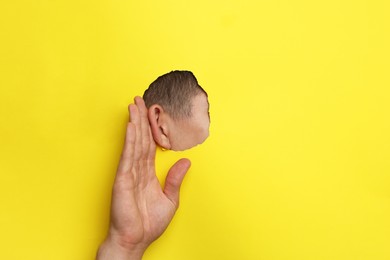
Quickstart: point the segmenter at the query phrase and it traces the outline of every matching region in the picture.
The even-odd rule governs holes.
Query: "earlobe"
[[[160,106],[156,104],[151,106],[148,110],[148,117],[151,128],[151,133],[152,131],[153,138],[158,145],[165,149],[171,149],[171,146],[170,141],[168,136],[169,134],[169,128],[166,114],[161,106]]]

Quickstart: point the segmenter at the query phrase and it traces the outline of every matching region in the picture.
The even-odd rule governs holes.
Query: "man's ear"
[[[151,133],[152,131],[153,138],[158,145],[165,149],[171,149],[171,146],[170,141],[168,137],[169,131],[169,125],[167,121],[168,119],[167,115],[163,108],[159,105],[155,104],[148,109],[148,117],[151,128]]]

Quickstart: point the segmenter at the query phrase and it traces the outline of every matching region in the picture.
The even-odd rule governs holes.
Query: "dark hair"
[[[151,83],[149,87],[144,93],[143,98],[147,107],[157,104],[161,106],[172,118],[187,118],[191,117],[192,103],[193,98],[203,92],[207,97],[207,94],[203,88],[199,85],[197,80],[191,71],[177,71],[172,71],[159,77],[153,82]]]

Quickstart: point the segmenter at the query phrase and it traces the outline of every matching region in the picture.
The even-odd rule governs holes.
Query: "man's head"
[[[148,115],[153,137],[157,144],[166,149],[179,150],[183,150],[188,149],[196,145],[203,143],[209,134],[210,119],[208,110],[209,106],[207,94],[199,84],[191,71],[173,71],[157,78],[144,93],[143,98],[148,109]]]

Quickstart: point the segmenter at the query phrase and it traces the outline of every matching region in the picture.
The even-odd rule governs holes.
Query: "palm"
[[[165,195],[162,191],[160,186],[157,180],[152,180],[151,182],[141,189],[138,187],[126,187],[130,182],[131,175],[123,176],[123,180],[119,180],[118,186],[114,188],[113,195],[112,223],[114,228],[121,234],[119,235],[126,237],[127,242],[133,244],[144,243],[149,244],[161,235],[168,225],[176,210],[175,206]]]

